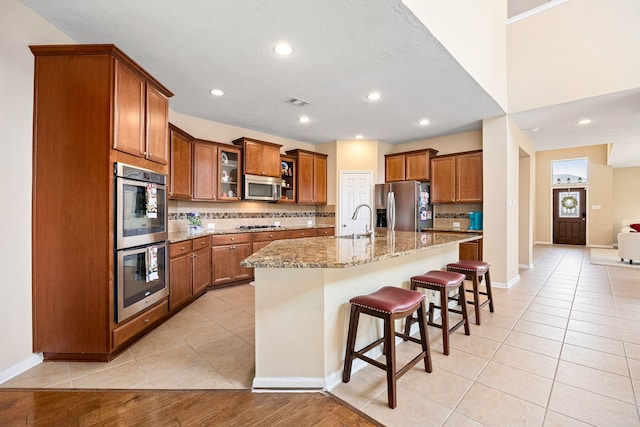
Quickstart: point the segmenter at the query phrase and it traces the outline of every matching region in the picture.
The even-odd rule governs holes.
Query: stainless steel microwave
[[[279,201],[281,197],[281,179],[273,177],[254,175],[244,175],[244,199],[249,200],[274,201]]]

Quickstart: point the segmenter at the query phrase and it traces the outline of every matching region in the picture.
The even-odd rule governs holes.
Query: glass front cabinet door
[[[236,201],[240,200],[242,188],[241,159],[241,150],[234,147],[218,147],[218,200]]]

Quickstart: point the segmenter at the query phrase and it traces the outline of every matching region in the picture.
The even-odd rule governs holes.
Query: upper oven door
[[[118,250],[152,243],[165,241],[167,237],[166,198],[166,186],[162,184],[140,181],[116,176],[116,244]]]

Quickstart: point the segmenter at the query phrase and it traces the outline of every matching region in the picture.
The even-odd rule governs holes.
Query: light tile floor
[[[434,368],[433,374],[427,373],[417,365],[398,381],[398,407],[392,411],[387,405],[385,376],[382,370],[369,366],[353,374],[350,383],[337,385],[330,392],[388,426],[418,425],[423,426],[639,426],[640,376],[640,269],[590,265],[588,249],[562,246],[535,246],[534,269],[520,272],[521,279],[509,289],[494,288],[495,313],[489,313],[487,305],[482,311],[482,326],[471,325],[471,336],[464,336],[461,328],[452,336],[450,356],[443,356],[440,330],[429,328]],[[254,372],[253,331],[253,288],[248,285],[209,292],[109,363],[44,363],[5,383],[0,387],[210,389],[250,388]],[[403,344],[397,347],[400,361],[412,358],[415,347],[411,344]]]
[[[5,388],[86,388],[131,389],[135,388],[154,389],[246,389],[251,388],[254,372],[254,290],[252,286],[244,285],[209,292],[181,311],[133,345],[109,363],[77,362],[49,362],[41,364],[18,376],[0,385]]]

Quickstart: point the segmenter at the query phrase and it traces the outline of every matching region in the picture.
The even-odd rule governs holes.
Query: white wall
[[[640,33],[636,30],[640,19],[640,1],[636,0],[582,0],[566,2],[520,21],[507,25],[509,113],[513,113],[620,91],[640,86]]]
[[[489,95],[507,112],[507,57],[506,36],[507,0],[459,0],[453,1],[431,0],[402,0],[403,2]]]
[[[2,295],[3,307],[0,311],[0,329],[2,333],[2,349],[0,353],[0,383],[5,376],[13,374],[8,369],[32,359],[31,234],[32,151],[33,83],[34,57],[27,46],[37,44],[73,43],[73,41],[16,0],[1,0],[0,5],[0,90],[2,96],[0,103],[0,127],[3,133],[0,143],[2,154],[0,170],[0,204],[0,221],[4,226],[2,242],[0,246],[0,295]]]

